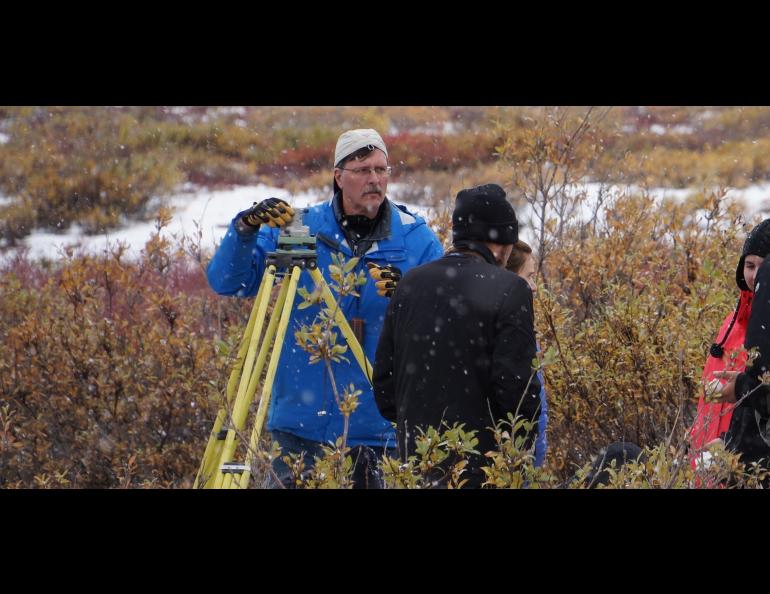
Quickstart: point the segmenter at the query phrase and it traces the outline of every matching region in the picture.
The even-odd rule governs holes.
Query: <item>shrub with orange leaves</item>
[[[707,228],[701,215],[710,197],[697,196],[684,203],[665,202],[657,206],[650,197],[618,196],[609,206],[604,224],[572,228],[553,249],[545,265],[547,284],[536,297],[536,322],[545,346],[555,346],[559,352],[558,363],[546,371],[548,396],[551,406],[550,453],[557,466],[577,464],[612,441],[631,441],[652,447],[666,440],[674,432],[680,438],[693,419],[694,407],[700,392],[699,379],[713,334],[735,301],[734,266],[744,233],[735,204],[720,212]]]
[[[246,301],[217,298],[208,287],[201,267],[157,233],[150,239],[140,261],[126,260],[123,245],[113,246],[109,254],[97,257],[70,253],[54,266],[32,262],[21,256],[5,264],[0,277],[0,398],[0,487],[69,486],[74,487],[191,486],[226,382],[230,348],[235,343],[250,306]]]

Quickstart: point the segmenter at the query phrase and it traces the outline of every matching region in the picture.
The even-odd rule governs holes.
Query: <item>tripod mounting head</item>
[[[275,265],[277,269],[289,270],[294,266],[311,269],[317,268],[316,237],[309,232],[309,228],[303,224],[304,209],[296,211],[291,223],[282,229],[278,237],[276,252],[267,253],[266,265]]]

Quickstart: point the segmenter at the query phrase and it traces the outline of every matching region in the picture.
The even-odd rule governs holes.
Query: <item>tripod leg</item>
[[[322,287],[322,297],[327,305],[335,314],[335,321],[346,339],[352,353],[359,364],[366,378],[371,384],[372,372],[372,367],[354,333],[341,311],[319,269],[310,270],[310,274],[317,286]]]
[[[251,335],[247,354],[232,412],[232,424],[228,430],[217,468],[214,483],[214,488],[221,488],[224,480],[224,475],[221,470],[221,464],[231,461],[236,447],[236,431],[243,431],[250,403],[246,397],[246,392],[251,376],[258,345],[275,277],[275,266],[270,266],[265,273],[266,277],[257,315],[254,330]]]
[[[275,315],[276,312],[282,312],[283,306],[286,300],[286,296],[289,289],[290,282],[288,280],[283,282],[279,295],[274,305],[274,315],[272,316],[259,350],[254,370],[252,374],[246,394],[250,403],[255,394],[264,365],[268,355],[271,351],[271,347],[281,315]]]
[[[279,293],[274,304],[273,313],[262,341],[256,363],[247,389],[246,396],[249,402],[252,402],[268,355],[273,352],[273,340],[282,315],[290,286],[290,278],[287,277],[283,282]],[[252,440],[253,442],[247,451],[247,457],[245,461],[245,466],[250,469],[253,456],[253,452],[258,442]],[[228,488],[232,479],[225,477],[223,484],[223,488]],[[240,484],[247,485],[251,471],[244,479],[240,479]]]
[[[298,266],[294,266],[287,284],[287,292],[279,320],[277,333],[270,357],[266,377],[262,389],[255,421],[246,458],[246,469],[242,474],[239,486],[244,489],[248,484],[250,476],[251,461],[259,439],[271,396],[272,387],[281,353],[286,332],[294,305],[297,287],[301,271]]]
[[[244,361],[258,314],[259,305],[264,294],[267,275],[263,275],[261,283],[253,305],[247,325],[242,337],[237,356],[234,362],[226,390],[226,406],[219,410],[203,456],[202,462],[195,480],[193,488],[211,486],[209,482],[220,458],[223,441],[217,438],[227,417],[227,409],[233,400],[238,380],[242,371]]]

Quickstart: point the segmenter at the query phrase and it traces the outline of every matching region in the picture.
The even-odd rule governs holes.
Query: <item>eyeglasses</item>
[[[339,168],[345,171],[348,171],[359,177],[367,177],[373,172],[379,177],[388,177],[392,173],[392,169],[391,165],[386,167],[363,167],[350,169],[344,168]]]

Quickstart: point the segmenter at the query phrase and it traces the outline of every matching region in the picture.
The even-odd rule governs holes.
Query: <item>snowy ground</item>
[[[764,217],[770,216],[770,183],[766,183],[728,191],[727,200],[735,200],[743,204],[744,212],[747,220],[751,220],[755,215],[760,214]],[[585,192],[586,198],[574,219],[589,220],[592,215],[600,190],[605,196],[621,193],[633,195],[644,193],[641,188],[633,185],[621,186],[603,186],[598,183],[587,183],[574,186],[568,192]],[[648,188],[647,193],[658,203],[665,199],[682,201],[692,194],[703,190],[703,188],[674,189],[670,188]],[[517,216],[520,221],[520,238],[533,245],[534,237],[532,228],[536,222],[529,207],[517,210]],[[597,218],[600,223],[604,220],[602,209],[600,209]]]
[[[320,191],[292,195],[286,190],[265,185],[237,187],[229,190],[211,191],[186,185],[166,202],[175,210],[173,220],[163,233],[168,236],[180,237],[184,235],[196,237],[198,224],[202,231],[201,246],[212,250],[220,240],[233,216],[253,203],[272,196],[286,199],[295,207],[303,207],[328,198]],[[154,229],[154,223],[137,223],[103,235],[85,236],[75,225],[62,234],[35,232],[22,242],[28,248],[31,257],[55,259],[61,256],[64,246],[76,246],[86,252],[97,254],[104,251],[108,244],[114,245],[118,240],[128,245],[127,255],[138,256]],[[744,201],[747,216],[761,213],[767,216],[770,203],[770,184],[763,184],[729,192],[727,196]],[[657,199],[667,198],[682,199],[695,190],[651,189],[650,194]],[[600,185],[590,183],[579,187],[587,193],[588,199],[580,216],[586,217],[590,210],[590,204],[596,200]],[[524,240],[529,241],[533,239],[526,223],[531,220],[531,214],[525,208],[516,213],[524,225],[521,234]],[[392,182],[389,186],[388,197],[402,204],[398,197],[403,185]],[[411,211],[426,216],[430,208],[407,204]],[[635,188],[614,188],[633,192]],[[1,258],[11,254],[7,251]]]
[[[163,236],[180,238],[184,235],[197,239],[198,227],[202,230],[201,247],[212,249],[218,244],[235,214],[268,197],[277,197],[287,200],[295,209],[311,205],[328,198],[319,191],[292,195],[286,190],[261,184],[254,186],[243,186],[227,190],[211,191],[187,185],[166,201],[174,213],[172,221],[162,232]],[[43,258],[56,259],[62,256],[65,247],[73,246],[86,253],[97,254],[105,251],[108,245],[114,245],[119,241],[128,245],[126,255],[137,257],[156,228],[153,222],[133,224],[101,235],[84,235],[76,224],[65,232],[57,233],[35,231],[20,243],[29,249],[29,256],[36,259]],[[397,201],[400,184],[389,184],[388,196]],[[406,204],[411,211],[425,216],[428,210],[424,207]],[[9,256],[10,252],[0,255],[0,259]]]

